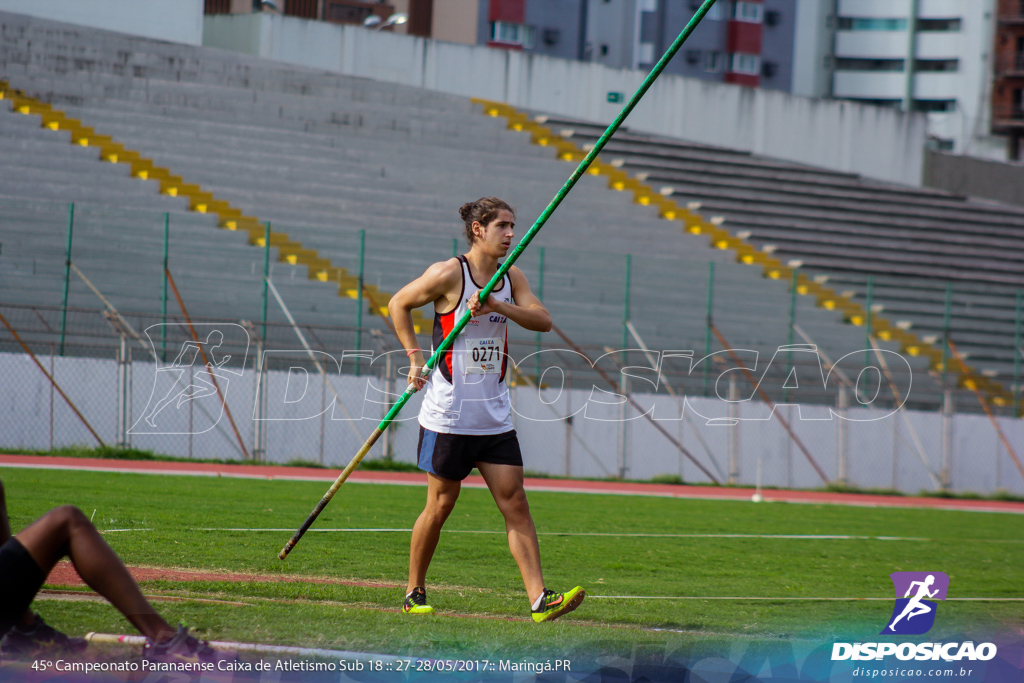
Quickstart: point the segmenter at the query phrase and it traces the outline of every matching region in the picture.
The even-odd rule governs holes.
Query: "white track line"
[[[588,594],[587,597],[591,599],[644,600],[719,600],[742,601],[877,601],[892,602],[895,598],[869,597],[802,597],[724,596],[634,596],[594,595]],[[946,598],[944,602],[957,601],[1002,602],[1024,602],[1024,598],[1019,597],[1009,598],[984,598],[971,597],[967,598]]]
[[[727,533],[711,534],[690,534],[587,532],[537,532],[539,536],[562,536],[636,538],[750,539],[785,540],[866,540],[912,542],[931,542],[944,539],[936,539],[921,537],[896,537],[888,536],[805,534],[731,534]],[[412,528],[311,528],[306,533],[412,533]],[[227,532],[293,532],[294,528],[194,528],[193,531]],[[444,534],[471,534],[506,535],[506,531],[496,530],[453,530],[443,529]],[[968,542],[1015,543],[1024,543],[1024,539],[957,539]]]

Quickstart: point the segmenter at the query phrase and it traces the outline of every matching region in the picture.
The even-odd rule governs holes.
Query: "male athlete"
[[[426,389],[419,416],[418,466],[429,474],[426,506],[414,525],[411,542],[409,580],[403,611],[410,614],[431,614],[433,609],[426,600],[425,577],[443,526],[459,495],[462,482],[475,466],[484,479],[505,521],[509,547],[522,575],[536,622],[553,620],[579,607],[586,594],[581,586],[561,594],[546,589],[543,578],[537,536],[523,485],[523,463],[517,436],[511,421],[511,405],[504,379],[507,368],[507,319],[530,331],[545,332],[551,330],[551,316],[531,290],[523,273],[513,266],[484,303],[478,300],[479,292],[493,276],[512,244],[515,217],[512,207],[498,198],[487,197],[460,207],[470,248],[466,255],[434,264],[392,298],[388,308],[400,340],[410,358],[409,382]],[[435,309],[433,343],[436,348],[468,309],[473,318],[427,380],[420,376],[425,360],[415,336],[411,311],[432,302]]]

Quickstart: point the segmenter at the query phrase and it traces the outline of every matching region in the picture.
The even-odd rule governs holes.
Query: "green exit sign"
[[[608,92],[607,97],[607,101],[610,103],[620,103],[624,101],[623,93],[619,92]]]

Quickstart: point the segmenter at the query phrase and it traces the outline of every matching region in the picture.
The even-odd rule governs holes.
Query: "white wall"
[[[203,0],[0,0],[0,10],[91,27],[174,42],[196,45],[202,44],[203,20]]]
[[[521,384],[512,390],[513,415],[528,470],[581,477],[604,477],[616,473],[623,459],[633,479],[676,473],[692,483],[709,480],[648,422],[631,410],[623,424],[619,406],[594,402],[591,391],[574,382],[575,390],[535,389]],[[910,494],[937,489],[934,478],[943,469],[943,419],[939,414],[909,411],[887,417],[864,408],[850,408],[846,414],[844,451],[840,446],[839,417],[832,417],[828,406],[777,407],[828,478],[837,478],[842,458],[851,484],[866,488],[894,488]],[[381,381],[375,376],[331,375],[345,410],[332,409],[332,394],[313,371],[306,384],[284,370],[267,373],[267,460],[280,463],[297,458],[341,468],[381,420],[388,405],[380,401]],[[632,396],[709,471],[725,481],[730,466],[729,439],[735,429],[737,484],[754,485],[760,460],[764,486],[815,488],[823,483],[782,427],[760,402],[740,402],[737,427],[711,426],[700,416],[723,414],[722,401],[700,397],[679,398],[636,393]],[[177,406],[173,401],[157,416],[155,428],[148,428],[142,419],[171,385],[170,377],[157,378],[154,364],[136,359],[132,371],[131,401],[132,447],[185,457],[241,459],[241,452],[215,393]],[[53,447],[96,443],[27,355],[0,352],[0,425],[0,450],[47,449]],[[953,415],[949,457],[951,490],[987,494],[1002,490],[1024,495],[1024,481],[984,415]],[[116,443],[116,363],[113,359],[53,358],[55,379],[107,444]],[[239,376],[221,377],[221,388],[247,450],[253,448],[256,375],[247,367]],[[416,422],[421,394],[417,394],[367,457],[381,457],[385,440],[393,440],[395,459],[414,463],[418,431]],[[1000,426],[1017,452],[1024,446],[1024,420],[999,418]],[[913,425],[924,453],[918,452],[903,416]]]
[[[347,74],[467,96],[507,102],[515,106],[598,122],[611,122],[622,106],[606,102],[608,92],[634,93],[646,74],[550,57],[373,32],[354,26],[339,26],[267,14],[207,16],[204,26],[204,45]],[[785,93],[666,75],[660,78],[626,122],[631,129],[666,135],[911,185],[920,185],[922,175],[926,117],[845,102],[833,102],[796,97]]]

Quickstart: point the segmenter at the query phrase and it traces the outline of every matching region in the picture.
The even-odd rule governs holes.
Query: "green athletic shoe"
[[[532,611],[532,617],[536,623],[553,620],[576,609],[584,600],[586,593],[582,587],[578,586],[564,593],[558,593],[545,589],[541,602],[540,607]]]
[[[427,604],[425,588],[421,587],[415,587],[406,597],[403,605],[402,612],[408,614],[432,614],[434,611],[432,607]]]

